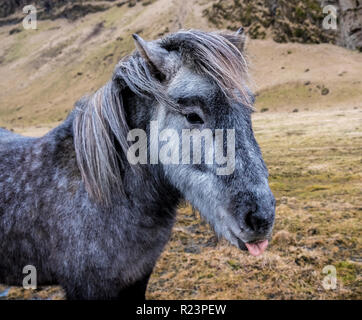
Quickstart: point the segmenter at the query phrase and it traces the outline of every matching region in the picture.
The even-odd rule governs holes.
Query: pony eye
[[[188,113],[190,114],[186,114],[185,116],[188,122],[192,124],[203,124],[204,122],[202,118],[196,113]]]

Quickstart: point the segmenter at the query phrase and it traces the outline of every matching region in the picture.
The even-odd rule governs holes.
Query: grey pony
[[[146,41],[134,34],[137,51],[117,63],[112,79],[95,93],[80,100],[64,122],[41,138],[27,138],[0,128],[0,283],[11,285],[22,285],[24,265],[36,266],[38,285],[59,284],[65,289],[67,299],[144,299],[148,280],[157,260],[170,236],[178,205],[181,199],[187,199],[212,226],[216,233],[241,249],[255,247],[271,238],[275,212],[275,201],[268,185],[268,172],[253,133],[251,119],[253,96],[247,85],[248,72],[244,52],[244,37],[243,33],[229,34],[191,30],[183,30],[154,41]],[[127,138],[130,129],[139,128],[150,134],[150,120],[158,121],[159,129],[235,129],[235,170],[229,175],[216,175],[217,166],[203,163],[186,165],[145,164],[131,165],[127,160],[126,154],[130,143]]]

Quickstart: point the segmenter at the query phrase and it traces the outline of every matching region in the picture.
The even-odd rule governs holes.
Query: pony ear
[[[241,52],[243,52],[245,47],[246,37],[244,28],[242,26],[236,31],[235,36],[237,36],[237,38],[238,42],[235,44],[240,51]]]
[[[224,35],[227,40],[228,40],[239,49],[239,51],[243,53],[244,51],[246,39],[245,31],[243,27],[240,27],[234,34],[230,35]]]
[[[244,28],[241,26],[235,33],[236,36],[242,36],[240,35],[244,34]]]
[[[159,46],[158,42],[148,42],[146,41],[136,34],[132,34],[133,38],[134,38],[136,47],[138,51],[142,57],[151,67],[155,71],[165,76],[166,76],[168,71],[167,64],[167,59],[169,52],[165,49]]]

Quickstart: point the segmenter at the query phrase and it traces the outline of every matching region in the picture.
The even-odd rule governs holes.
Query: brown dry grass
[[[277,209],[274,238],[268,251],[261,257],[253,257],[230,246],[223,241],[216,245],[212,231],[198,219],[193,216],[190,207],[180,209],[179,218],[170,243],[162,256],[152,277],[147,297],[154,299],[358,299],[362,299],[361,274],[361,225],[362,197],[361,192],[362,182],[361,165],[362,143],[362,107],[341,110],[337,108],[328,112],[303,112],[298,114],[281,112],[255,114],[254,121],[255,132],[270,171],[270,185],[277,199]],[[327,265],[334,265],[337,269],[337,289],[328,291],[322,288],[322,269]]]
[[[362,299],[361,272],[361,229],[362,177],[361,170],[362,138],[362,107],[327,110],[319,112],[314,111],[294,113],[279,112],[254,114],[255,132],[270,171],[270,185],[277,199],[277,209],[274,238],[268,251],[261,257],[256,258],[229,245],[224,241],[218,242],[210,228],[187,206],[179,209],[177,222],[173,234],[152,275],[147,295],[149,299]],[[50,287],[31,294],[21,289],[12,288],[8,298],[48,297],[61,298],[62,292]],[[322,286],[322,270],[328,264],[337,268],[337,290],[324,290]]]

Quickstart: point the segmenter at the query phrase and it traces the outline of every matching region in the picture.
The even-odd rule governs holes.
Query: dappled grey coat
[[[242,52],[243,37],[239,35],[225,35],[195,31],[180,31],[161,40],[147,42],[134,35],[138,51],[120,61],[115,70],[112,80],[91,96],[81,99],[66,120],[59,126],[40,138],[26,138],[1,129],[0,134],[0,284],[21,285],[24,275],[21,270],[27,265],[33,265],[37,269],[38,284],[61,284],[69,299],[91,299],[144,298],[147,282],[158,257],[169,238],[175,218],[175,210],[182,196],[190,201],[210,223],[216,232],[241,249],[247,245],[256,254],[263,251],[271,234],[274,218],[275,201],[268,185],[268,173],[252,131],[251,122],[251,94],[245,85],[246,65]],[[211,128],[236,128],[235,169],[230,176],[218,176],[214,165],[199,164],[191,165],[131,165],[126,158],[128,145],[127,136],[129,129],[139,128],[148,133],[151,119],[159,121],[160,127],[181,129],[207,126]]]

